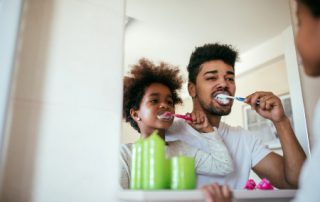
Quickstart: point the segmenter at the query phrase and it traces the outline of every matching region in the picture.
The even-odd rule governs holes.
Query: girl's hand
[[[208,120],[205,113],[202,111],[194,111],[191,113],[186,114],[192,118],[192,121],[187,121],[194,129],[202,133],[206,133],[214,131],[212,126]]]

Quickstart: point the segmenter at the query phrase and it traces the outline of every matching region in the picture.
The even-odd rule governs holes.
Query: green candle
[[[150,157],[150,153],[149,151],[150,145],[149,141],[145,140],[143,142],[143,152],[142,156],[143,166],[142,181],[142,185],[143,189],[149,189],[150,173],[150,165],[149,161]]]
[[[143,140],[141,139],[139,139],[136,143],[132,145],[132,156],[131,171],[130,188],[133,189],[142,189],[142,185],[143,161]]]
[[[195,165],[194,159],[191,157],[181,156],[177,156],[179,157],[173,157],[171,161],[171,189],[179,190],[188,189],[194,189],[196,186]]]
[[[171,177],[171,159],[165,159],[164,164],[164,188],[166,189],[170,189]]]
[[[144,165],[143,170],[143,188],[146,189],[161,189],[165,188],[164,169],[165,153],[165,149],[164,142],[159,136],[155,130],[149,137],[144,140],[144,150],[143,161]]]

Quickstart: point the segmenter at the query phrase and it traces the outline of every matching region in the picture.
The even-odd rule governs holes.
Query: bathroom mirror
[[[297,137],[307,154],[309,153],[309,148],[306,123],[304,112],[298,67],[294,42],[291,15],[292,2],[285,0],[244,0],[240,1],[226,0],[222,1],[214,0],[175,0],[167,1],[155,0],[151,1],[135,0],[126,0],[126,13],[127,17],[125,35],[125,47],[124,60],[125,72],[143,56],[155,62],[164,61],[180,67],[187,85],[187,77],[186,68],[191,53],[195,47],[208,43],[220,42],[233,45],[240,52],[240,59],[235,65],[237,89],[236,95],[245,96],[257,90],[270,91],[281,97],[287,112],[293,124]],[[231,114],[221,119],[231,125],[239,125],[252,130],[256,128],[264,129],[262,134],[269,134],[262,137],[266,145],[277,152],[281,153],[281,149],[275,133],[270,123],[254,115],[244,104],[234,102]],[[134,142],[139,135],[129,124],[123,123],[123,130],[122,143]],[[184,104],[175,110],[181,113],[191,112],[192,104],[185,85],[181,94],[183,98]]]

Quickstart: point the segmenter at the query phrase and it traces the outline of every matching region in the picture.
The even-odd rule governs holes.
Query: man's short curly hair
[[[123,105],[123,117],[125,121],[130,123],[133,128],[140,132],[137,124],[130,114],[130,109],[138,110],[140,108],[140,104],[145,93],[146,88],[155,83],[159,83],[164,85],[168,87],[172,94],[173,104],[178,104],[183,103],[181,99],[178,95],[178,91],[181,89],[183,81],[182,77],[179,74],[179,69],[166,63],[162,62],[157,66],[148,59],[141,58],[138,63],[134,65],[129,73],[129,75],[124,77]]]
[[[235,63],[238,58],[238,53],[231,45],[215,43],[213,44],[206,44],[200,47],[196,47],[192,54],[191,54],[189,63],[187,67],[189,81],[195,84],[197,76],[200,71],[200,67],[203,63],[208,62],[214,60],[221,60],[225,63],[233,67],[234,68]]]

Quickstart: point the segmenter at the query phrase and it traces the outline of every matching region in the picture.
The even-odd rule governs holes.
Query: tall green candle
[[[194,159],[192,157],[180,156],[176,156],[178,157],[173,157],[171,161],[171,189],[181,190],[186,189],[194,189],[196,186],[195,165]]]
[[[130,188],[133,189],[143,189],[142,185],[143,161],[143,140],[141,139],[139,139],[136,143],[132,145],[132,156],[131,171]]]
[[[149,161],[150,157],[150,151],[149,153],[150,148],[150,144],[148,140],[146,138],[143,142],[143,149],[142,160],[143,162],[142,167],[143,165],[142,171],[143,169],[142,178],[142,185],[143,189],[149,189],[150,173],[150,165]]]
[[[171,179],[171,159],[165,159],[164,162],[164,188],[166,189],[170,189]]]
[[[143,170],[143,188],[146,189],[161,189],[165,188],[164,170],[165,152],[165,146],[164,142],[159,136],[155,130],[149,137],[144,140],[144,150],[143,161],[144,165]]]

